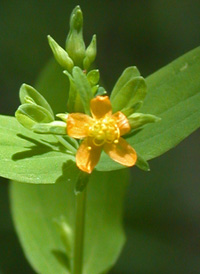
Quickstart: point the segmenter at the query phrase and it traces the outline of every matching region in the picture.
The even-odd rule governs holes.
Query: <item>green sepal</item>
[[[61,121],[54,121],[50,123],[38,123],[33,126],[32,129],[34,132],[42,134],[49,134],[62,135],[66,135],[66,123]]]
[[[133,66],[125,69],[122,74],[117,81],[111,93],[111,94],[110,98],[111,102],[124,86],[125,85],[132,79],[136,77],[140,76],[140,73],[137,67]]]
[[[88,183],[89,179],[90,174],[89,176],[89,174],[84,172],[80,172],[78,179],[75,186],[75,194],[77,195],[83,191],[86,187]]]
[[[83,68],[83,60],[85,57],[85,44],[83,38],[82,30],[83,24],[83,17],[82,12],[79,6],[76,6],[74,10],[72,12],[70,19],[70,30],[66,40],[66,50],[72,60],[73,60],[74,64],[75,65],[80,67]]]
[[[64,216],[60,216],[60,218],[54,219],[54,223],[56,224],[57,230],[60,235],[60,237],[65,247],[65,249],[67,257],[71,258],[72,257],[72,253],[73,237],[73,232],[71,228],[68,224],[65,217]]]
[[[142,170],[145,171],[150,171],[150,168],[148,163],[141,155],[137,153],[137,157],[136,166]]]
[[[20,105],[15,114],[16,118],[20,124],[21,124],[28,129],[32,129],[33,126],[37,123],[48,123],[53,121],[54,120],[50,112],[46,109],[38,105],[30,104],[23,104],[21,105]]]
[[[75,86],[77,91],[80,96],[81,101],[83,105],[85,113],[88,114],[90,114],[90,102],[93,97],[93,96],[90,84],[84,72],[78,67],[74,67],[72,73],[74,81]]]
[[[67,75],[70,85],[68,99],[67,104],[67,108],[68,112],[84,112],[84,108],[79,94],[73,79],[72,75],[69,74],[68,71],[63,71],[64,74]]]
[[[96,96],[106,95],[107,94],[106,90],[102,87],[100,85],[100,88],[99,86],[95,95]]]
[[[59,113],[55,115],[57,116],[56,117],[60,118],[62,120],[66,123],[66,122],[68,118],[68,113]]]
[[[123,85],[123,86],[114,97],[111,101],[113,108],[113,112],[119,111],[122,109],[130,107],[140,101],[143,101],[146,95],[147,89],[146,83],[144,78],[140,76],[136,77],[134,77]]]
[[[30,103],[38,105],[44,108],[49,111],[52,115],[53,118],[54,116],[54,114],[52,109],[44,97],[35,89],[31,86],[26,84],[22,84],[22,85],[20,88],[19,94],[20,102],[23,104]]]
[[[69,70],[67,71],[71,72],[74,66],[73,60],[69,57],[68,53],[61,47],[60,47],[54,39],[49,35],[47,36],[49,44],[52,50],[54,56],[56,60],[63,68]]]
[[[99,71],[97,68],[96,70],[92,70],[87,74],[87,78],[91,86],[94,86],[98,84],[100,77]]]
[[[91,65],[94,61],[96,57],[97,51],[96,39],[96,35],[93,35],[90,45],[87,48],[85,54],[86,56],[83,61],[83,65],[84,69],[88,70],[89,69]]]
[[[98,91],[99,85],[96,85],[92,87],[92,94],[95,95],[96,95],[97,91]]]
[[[131,115],[128,118],[129,123],[131,127],[131,128],[135,129],[141,127],[146,124],[148,123],[152,123],[157,122],[161,120],[162,119],[154,115],[149,114],[135,113]]]
[[[124,115],[128,117],[129,116],[139,109],[140,109],[140,108],[143,104],[143,102],[142,101],[138,101],[138,102],[134,104],[130,107],[125,108],[120,111],[123,113],[124,113]]]

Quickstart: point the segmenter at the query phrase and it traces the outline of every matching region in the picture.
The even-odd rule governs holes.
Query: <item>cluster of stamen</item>
[[[88,135],[93,138],[92,140],[95,146],[101,146],[105,143],[118,143],[118,140],[120,136],[120,132],[117,124],[115,120],[110,116],[104,116],[103,118],[99,119],[95,119],[93,125],[89,127],[89,133]]]

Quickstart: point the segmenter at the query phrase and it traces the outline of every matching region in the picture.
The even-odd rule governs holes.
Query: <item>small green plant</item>
[[[0,131],[1,135],[0,150],[0,175],[12,180],[10,194],[12,214],[17,233],[27,258],[35,271],[39,273],[52,274],[56,273],[89,274],[107,273],[117,260],[125,240],[122,224],[122,209],[124,195],[129,177],[128,167],[136,166],[142,170],[149,172],[150,168],[147,161],[159,156],[175,146],[200,126],[200,48],[196,48],[145,79],[140,74],[139,70],[134,66],[126,68],[117,81],[110,94],[101,84],[99,69],[94,68],[94,62],[97,54],[96,35],[92,37],[91,43],[86,47],[83,38],[83,17],[81,9],[78,5],[72,12],[70,20],[70,28],[64,49],[49,35],[48,41],[56,61],[51,61],[42,74],[35,88],[26,84],[22,85],[19,93],[21,104],[16,112],[16,118],[0,115]]]

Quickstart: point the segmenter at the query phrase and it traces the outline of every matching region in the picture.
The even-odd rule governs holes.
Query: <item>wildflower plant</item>
[[[129,176],[127,168],[135,165],[146,172],[150,170],[148,161],[168,151],[199,127],[200,121],[200,82],[199,78],[200,64],[200,48],[196,48],[145,79],[140,74],[139,70],[134,66],[125,69],[110,92],[101,85],[99,69],[94,69],[97,50],[96,34],[92,38],[91,43],[86,47],[83,38],[83,17],[81,9],[78,5],[72,12],[70,20],[70,28],[65,47],[61,47],[52,37],[48,35],[48,41],[56,62],[51,61],[43,72],[35,88],[26,84],[21,85],[19,95],[21,103],[14,117],[0,116],[0,131],[1,135],[0,152],[0,175],[13,181],[10,190],[12,214],[18,235],[26,256],[30,263],[37,273],[52,273],[94,274],[107,273],[117,259],[125,240],[121,222],[123,198]]]

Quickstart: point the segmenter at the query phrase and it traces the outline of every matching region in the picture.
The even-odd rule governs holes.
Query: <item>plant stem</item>
[[[74,247],[73,258],[73,274],[82,274],[83,260],[83,251],[84,237],[85,217],[86,196],[86,188],[81,192],[79,192],[76,196],[76,202],[75,231]]]
[[[63,146],[67,148],[67,150],[71,152],[73,155],[76,154],[77,151],[76,148],[74,148],[71,144],[66,141],[65,140],[65,139],[60,136],[55,135],[55,137]]]

